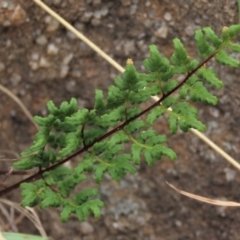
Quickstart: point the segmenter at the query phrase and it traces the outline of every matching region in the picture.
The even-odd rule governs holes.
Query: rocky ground
[[[203,204],[179,195],[166,185],[167,181],[182,189],[203,196],[240,202],[238,184],[240,180],[239,173],[222,158],[191,133],[184,134],[180,133],[169,138],[169,144],[176,150],[178,157],[177,162],[171,162],[167,159],[157,163],[154,167],[147,167],[143,162],[137,174],[128,176],[118,184],[107,178],[100,187],[101,197],[106,204],[101,219],[90,219],[84,223],[79,223],[74,217],[66,224],[59,223],[57,211],[50,209],[39,213],[47,233],[55,239],[110,240],[168,240],[217,239],[238,240],[240,232],[239,225],[240,213],[237,208],[223,208]],[[33,115],[46,115],[46,103],[50,98],[57,104],[72,97],[77,97],[80,106],[92,107],[94,91],[97,87],[105,91],[119,73],[99,56],[30,0],[0,0],[0,83],[9,89],[21,99]],[[132,58],[137,66],[141,69],[141,62],[148,54],[148,44],[155,43],[167,57],[172,53],[172,38],[179,37],[183,41],[191,56],[196,56],[193,34],[196,28],[210,26],[219,33],[222,27],[238,22],[237,1],[231,0],[216,0],[212,1],[198,0],[147,0],[123,0],[119,1],[99,0],[45,0],[44,2],[78,29],[118,62],[124,66],[127,58]],[[240,71],[218,66],[216,70],[225,83],[224,89],[215,93],[219,98],[219,103],[216,107],[200,105],[200,118],[208,127],[206,135],[234,157],[238,159],[240,146],[240,132],[238,122],[240,115],[239,81],[238,76]],[[0,152],[6,156],[13,157],[6,154],[6,149],[18,153],[29,146],[34,136],[35,128],[18,107],[9,97],[0,93],[0,125],[1,131]],[[38,233],[28,221],[23,221],[19,226],[19,231],[29,233]],[[166,130],[166,123],[160,120],[156,127],[160,134]],[[18,191],[5,197],[13,200],[20,200]],[[2,163],[1,168],[6,169],[10,164]],[[9,183],[16,180],[13,176],[7,179]]]

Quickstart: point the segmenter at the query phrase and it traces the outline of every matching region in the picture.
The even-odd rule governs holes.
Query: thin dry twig
[[[31,122],[33,123],[37,130],[38,130],[38,125],[33,121],[33,117],[32,115],[25,106],[19,98],[15,95],[8,89],[2,85],[0,83],[0,91],[4,92],[6,94],[17,103],[22,110]]]
[[[202,202],[203,202],[214,205],[228,207],[240,207],[240,203],[229,201],[216,200],[208,198],[207,198],[197,195],[184,191],[180,190],[171,184],[167,182],[165,183],[177,192],[183,195],[196,200]]]
[[[21,159],[27,158],[38,153],[38,151],[34,151],[36,152],[33,152],[29,154],[22,157],[18,157],[20,156],[18,154],[14,156],[18,156],[16,158],[8,159],[3,158],[3,156],[0,156],[0,162],[3,161],[17,161]],[[5,150],[3,150],[3,151],[11,153],[11,151]],[[0,149],[0,154],[2,152]]]
[[[16,152],[12,150],[1,149],[0,151],[1,155],[2,153],[11,154],[15,156],[15,158],[19,158],[19,154]],[[1,158],[4,156],[0,155],[0,159]]]
[[[75,28],[59,15],[41,1],[39,0],[32,0],[37,4],[41,7],[41,8],[58,21],[70,31],[85,43],[92,49],[96,52],[113,66],[119,71],[123,73],[125,69],[114,60],[97,46]]]
[[[6,199],[1,199],[0,197],[0,203],[3,204],[7,205],[14,208],[15,209],[21,213],[31,221],[35,226],[38,230],[42,237],[47,237],[47,235],[45,231],[37,214],[33,208],[26,207],[26,208],[21,207],[18,203],[13,202]]]
[[[14,220],[13,215],[15,215],[10,213],[10,211],[9,213],[3,204],[0,204],[0,209],[2,213],[5,217],[8,222],[8,224],[6,224],[0,228],[2,228],[2,231],[5,231],[9,229],[9,227],[10,227],[12,231],[17,232],[18,230],[18,229]]]
[[[18,153],[15,152],[10,150],[0,150],[0,153],[5,153],[12,154],[16,157],[11,159],[2,158],[5,156],[1,155],[0,156],[0,162],[14,162],[19,160],[22,159],[26,158],[37,153],[38,152],[34,152],[23,157],[19,157]],[[30,175],[35,173],[32,171],[21,171],[13,170],[13,167],[11,167],[7,170],[0,170],[0,175],[5,175],[7,177],[9,175]],[[6,179],[6,178],[3,180],[2,180],[1,184],[3,184]]]
[[[200,132],[194,129],[191,129],[191,133],[192,132],[202,140],[213,149],[217,152],[231,164],[236,168],[239,170],[240,170],[240,164],[233,158],[224,151],[219,147],[212,141],[203,134]]]
[[[125,69],[121,66],[114,60],[86,37],[59,15],[51,9],[40,0],[32,0],[37,4],[41,7],[41,8],[58,21],[70,31],[74,34],[96,52],[104,59],[121,72],[124,72]],[[219,154],[236,168],[240,171],[240,164],[234,159],[229,155],[202,133],[194,129],[191,129],[191,131],[207,144],[215,151],[219,153]],[[151,97],[156,101],[160,100],[159,99],[159,98],[155,96],[156,97]]]
[[[0,156],[0,162],[14,162],[19,160],[17,159],[13,159],[1,158],[4,156]]]

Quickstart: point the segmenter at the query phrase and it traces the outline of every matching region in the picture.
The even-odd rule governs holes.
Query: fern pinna
[[[100,184],[105,173],[109,174],[113,180],[119,181],[127,172],[136,173],[135,165],[139,165],[143,157],[150,166],[165,155],[171,159],[176,159],[176,153],[165,144],[167,140],[166,136],[158,134],[152,127],[153,123],[159,116],[167,115],[170,133],[176,133],[179,128],[186,133],[191,127],[203,132],[206,126],[197,119],[197,109],[192,106],[191,102],[199,102],[217,104],[217,97],[208,91],[204,83],[220,89],[223,85],[222,81],[218,79],[214,70],[205,65],[214,57],[217,62],[234,68],[239,66],[239,62],[230,56],[229,52],[240,52],[240,45],[231,42],[240,31],[240,25],[235,25],[223,28],[221,37],[217,36],[211,28],[207,27],[196,31],[195,38],[199,57],[203,60],[190,59],[181,41],[177,38],[173,40],[174,51],[170,59],[165,58],[154,45],[150,45],[150,57],[144,60],[145,73],[138,72],[130,60],[127,63],[126,69],[122,76],[115,79],[115,84],[109,87],[106,99],[101,90],[96,90],[94,108],[90,110],[85,108],[77,110],[77,102],[74,98],[69,102],[63,102],[58,109],[51,100],[47,105],[49,115],[43,118],[37,116],[33,119],[39,126],[39,131],[32,146],[21,154],[22,158],[14,164],[14,168],[20,170],[27,170],[38,167],[39,171],[32,176],[1,191],[0,196],[20,186],[23,198],[22,205],[32,207],[39,204],[41,208],[52,207],[61,207],[61,221],[67,221],[70,215],[74,213],[81,222],[92,213],[96,217],[100,217],[100,210],[104,203],[97,198],[98,191],[90,187],[74,194],[73,189],[87,178],[86,173],[93,172],[96,182]],[[73,169],[62,165],[75,156],[84,152],[83,160]],[[157,95],[160,99],[145,110],[140,109],[140,104]],[[180,81],[173,79],[180,74],[184,74],[185,78]],[[126,149],[126,143],[132,147],[129,153]]]

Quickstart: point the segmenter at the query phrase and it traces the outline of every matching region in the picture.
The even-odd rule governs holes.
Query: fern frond
[[[84,189],[73,196],[72,191],[88,177],[86,173],[94,174],[96,183],[100,183],[106,173],[113,179],[119,182],[126,173],[136,173],[136,167],[144,157],[148,165],[152,165],[158,160],[165,156],[173,160],[177,157],[175,151],[166,145],[167,139],[165,135],[158,135],[151,127],[159,117],[166,116],[171,134],[175,134],[180,129],[185,132],[192,128],[202,131],[206,129],[205,125],[197,118],[198,110],[192,106],[192,102],[200,102],[212,104],[217,104],[217,98],[207,88],[208,84],[216,88],[221,88],[224,84],[217,76],[216,72],[206,65],[212,58],[221,64],[237,68],[240,62],[232,57],[231,52],[240,52],[240,45],[232,42],[240,32],[240,25],[234,25],[228,28],[224,26],[221,37],[217,36],[211,28],[207,27],[196,31],[195,38],[199,59],[191,59],[181,41],[177,38],[173,40],[174,52],[169,60],[160,53],[155,45],[149,45],[150,56],[142,62],[147,72],[138,72],[132,62],[128,61],[125,72],[114,80],[115,84],[109,87],[106,98],[101,90],[96,90],[93,109],[77,109],[77,100],[73,98],[68,102],[64,102],[57,108],[51,100],[47,104],[49,115],[45,117],[34,117],[35,122],[40,126],[34,142],[27,150],[21,153],[22,158],[13,165],[16,169],[26,170],[38,167],[39,172],[28,178],[29,183],[22,184],[23,206],[35,206],[39,204],[41,208],[52,207],[62,207],[61,220],[66,222],[71,214],[75,214],[81,222],[92,213],[95,217],[99,217],[103,202],[97,199],[98,190],[90,188]],[[76,167],[71,169],[60,165],[80,153],[84,153],[83,159]],[[153,95],[159,95],[159,100],[143,110],[141,103],[146,103]],[[177,78],[180,73],[183,77]],[[8,192],[6,189],[0,192]]]
[[[221,50],[217,53],[216,58],[216,59],[219,63],[230,66],[230,67],[237,68],[239,65],[240,64],[239,61],[230,56],[225,50]]]
[[[200,79],[204,79],[205,81],[214,87],[218,88],[222,88],[223,86],[223,82],[219,79],[218,79],[214,70],[204,67],[203,67],[198,70],[197,75]]]

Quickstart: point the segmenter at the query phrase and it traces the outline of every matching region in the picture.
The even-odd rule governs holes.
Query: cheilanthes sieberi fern
[[[192,106],[190,102],[200,102],[212,104],[217,104],[217,98],[206,88],[206,84],[220,89],[224,84],[218,78],[215,71],[207,66],[208,61],[214,58],[219,63],[235,68],[239,66],[239,62],[230,56],[230,52],[240,52],[240,45],[231,43],[240,31],[240,25],[234,25],[228,28],[223,28],[221,37],[217,36],[211,28],[207,27],[196,31],[195,36],[199,59],[190,59],[181,41],[177,38],[173,40],[174,51],[170,59],[165,58],[154,45],[150,45],[150,57],[142,61],[146,71],[143,73],[136,70],[132,62],[128,61],[125,72],[115,79],[115,85],[109,86],[106,99],[101,90],[96,90],[94,109],[77,109],[77,100],[73,98],[69,102],[63,102],[58,109],[51,100],[47,105],[49,115],[43,118],[37,116],[33,119],[40,127],[32,146],[21,154],[22,158],[14,164],[14,169],[27,170],[38,167],[39,171],[34,175],[21,182],[23,200],[21,205],[34,207],[39,204],[41,208],[52,207],[62,207],[61,220],[66,222],[71,214],[76,214],[79,220],[83,222],[92,212],[96,218],[100,216],[100,210],[104,203],[98,197],[98,190],[91,188],[85,189],[75,194],[72,190],[87,178],[86,172],[92,172],[95,177],[95,181],[100,184],[105,173],[109,174],[113,180],[120,181],[126,172],[135,173],[137,165],[144,159],[150,165],[165,156],[171,159],[176,159],[175,151],[166,145],[167,137],[159,134],[151,127],[156,119],[163,115],[167,116],[170,132],[174,134],[179,128],[185,132],[192,128],[202,131],[206,130],[204,124],[197,119],[198,110]],[[62,164],[80,153],[84,154],[83,159],[75,168],[68,168]],[[147,101],[152,97],[151,96],[159,96],[159,100],[143,111],[139,105]],[[19,183],[2,191],[1,195],[19,185]],[[184,75],[183,80],[179,81],[175,80],[179,74]],[[130,151],[126,149],[126,143],[131,146]]]

